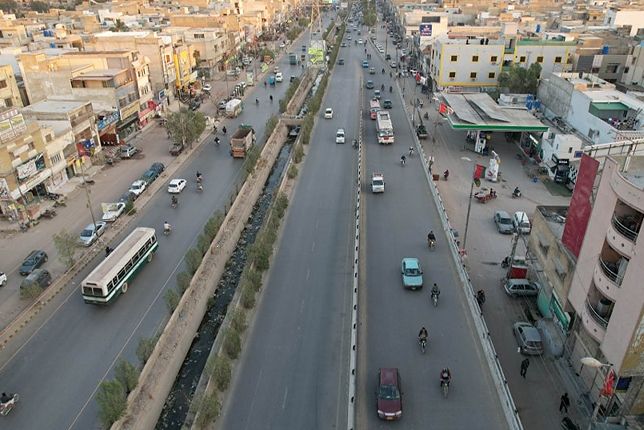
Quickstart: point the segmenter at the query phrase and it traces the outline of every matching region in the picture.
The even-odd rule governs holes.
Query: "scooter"
[[[19,394],[16,393],[11,395],[12,399],[4,404],[0,404],[0,415],[5,416],[9,413],[14,406],[19,400]]]
[[[517,198],[521,197],[522,194],[520,190],[515,190],[512,194],[512,198]]]
[[[170,234],[171,230],[171,228],[170,224],[166,224],[165,226],[164,224],[164,235],[166,235],[166,236]]]

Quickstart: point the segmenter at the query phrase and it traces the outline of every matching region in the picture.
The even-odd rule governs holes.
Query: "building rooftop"
[[[570,206],[537,206],[537,209],[541,214],[555,237],[560,241],[562,237],[564,230],[567,214]]]
[[[26,111],[30,111],[36,113],[40,112],[44,113],[61,112],[65,113],[68,112],[73,111],[82,107],[88,103],[87,101],[63,100],[45,100],[35,103],[23,109]]]
[[[70,122],[66,120],[37,120],[41,127],[51,127],[53,131],[55,136],[59,136],[67,131],[72,129]]]

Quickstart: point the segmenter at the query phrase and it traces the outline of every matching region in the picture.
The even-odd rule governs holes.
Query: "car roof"
[[[419,262],[417,258],[403,258],[403,263],[409,268],[419,267]]]
[[[176,184],[182,181],[186,181],[183,179],[180,178],[176,179],[172,179],[170,182],[170,184]]]
[[[379,371],[380,374],[381,384],[386,385],[397,385],[398,381],[398,368],[381,368]]]
[[[495,214],[502,218],[504,218],[511,219],[510,215],[505,211],[496,211]]]
[[[136,184],[140,185],[141,184],[145,184],[145,181],[141,180],[137,180],[135,181],[134,181],[132,185]]]
[[[517,328],[519,327],[522,329],[525,336],[527,340],[536,340],[541,341],[540,335],[538,330],[532,325],[528,323],[524,322],[519,322],[514,324]]]

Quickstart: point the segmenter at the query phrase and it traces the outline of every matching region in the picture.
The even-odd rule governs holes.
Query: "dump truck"
[[[290,65],[296,65],[297,63],[297,57],[295,53],[291,52],[289,54],[289,61]]]
[[[232,99],[226,103],[226,117],[230,118],[234,118],[240,115],[243,109],[243,104],[241,100],[237,99]]]
[[[232,157],[237,158],[244,158],[248,150],[254,145],[255,141],[254,129],[250,126],[242,124],[235,133],[231,136],[230,143],[230,153]]]
[[[381,173],[373,173],[372,176],[371,181],[372,193],[384,193],[385,189],[385,184],[384,175]]]

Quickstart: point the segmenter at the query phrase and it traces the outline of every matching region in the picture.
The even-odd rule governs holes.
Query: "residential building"
[[[2,108],[17,107],[22,107],[23,105],[17,82],[11,65],[2,65],[0,68],[0,105]]]
[[[622,7],[614,6],[607,9],[605,13],[604,25],[614,29],[625,29],[630,37],[644,35],[644,9],[633,7]]]

